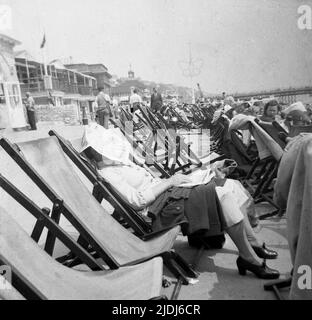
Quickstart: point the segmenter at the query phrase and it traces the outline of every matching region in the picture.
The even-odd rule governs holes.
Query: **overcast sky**
[[[47,60],[72,56],[74,63],[104,63],[111,73],[126,77],[130,62],[136,74],[143,79],[186,85],[199,82],[204,90],[217,93],[268,89],[282,87],[312,85],[312,30],[299,30],[297,26],[298,15],[297,10],[300,4],[312,4],[312,0],[130,0],[0,0],[0,4],[10,5],[13,13],[13,28],[8,34],[23,42],[19,49],[26,49],[38,59],[42,59],[39,48],[45,29],[47,41]],[[190,45],[195,65],[200,73],[192,79],[184,76],[182,70],[189,58],[189,49]]]

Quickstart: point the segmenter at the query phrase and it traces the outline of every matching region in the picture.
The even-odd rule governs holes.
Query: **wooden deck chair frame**
[[[90,233],[86,229],[80,221],[75,217],[75,213],[67,206],[65,199],[60,199],[56,192],[51,188],[20,153],[17,145],[13,146],[6,138],[0,139],[0,144],[2,147],[8,154],[43,192],[53,203],[53,207],[58,207],[55,211],[55,215],[50,217],[58,224],[62,215],[73,225],[80,235],[77,242],[86,249],[91,250],[95,253],[95,257],[103,259],[110,269],[117,269],[121,267],[110,253],[106,251],[104,246]],[[165,264],[178,280],[181,278],[183,283],[187,285],[189,282],[187,277],[195,278],[199,275],[193,270],[192,270],[185,260],[174,251],[170,250],[171,251],[161,252],[156,256],[161,256],[163,259]],[[68,258],[74,261],[67,265],[72,267],[82,262],[78,257],[73,259],[73,255],[70,254],[61,261],[67,263]],[[56,235],[51,232],[51,239],[52,252],[54,247]],[[154,257],[151,257],[146,260],[149,260]]]
[[[45,263],[49,263],[53,265],[47,267],[50,272],[50,281],[54,278],[57,282],[63,281],[59,278],[62,271],[73,275],[71,280],[74,285],[67,293],[66,299],[74,299],[74,293],[76,283],[80,280],[89,287],[89,294],[92,294],[93,286],[97,280],[107,280],[106,275],[110,278],[110,285],[114,286],[114,280],[119,280],[119,284],[130,280],[133,286],[133,270],[136,275],[144,270],[145,276],[150,276],[150,272],[157,271],[154,278],[150,278],[152,285],[157,283],[160,290],[160,283],[162,275],[160,268],[163,262],[159,259],[138,265],[129,269],[125,268],[111,272],[102,268],[98,272],[70,270],[62,266],[55,263],[52,258],[48,259],[49,252],[43,253],[40,247],[36,247],[34,242],[38,242],[33,232],[31,238],[14,219],[6,211],[0,208],[0,215],[4,220],[6,224],[3,228],[8,229],[7,233],[1,233],[2,240],[7,241],[8,245],[14,240],[14,247],[16,244],[19,250],[13,252],[11,257],[7,256],[10,252],[3,249],[0,253],[0,265],[5,265],[10,267],[11,275],[11,287],[7,290],[0,290],[0,297],[11,300],[18,300],[25,299],[36,300],[50,298],[46,294],[51,294],[51,290],[42,288],[47,278],[42,279],[36,283],[32,281],[37,274],[31,270],[26,274],[21,270],[24,266],[19,257],[12,261],[12,256],[17,256],[21,254],[20,249],[22,249],[22,253],[32,256],[26,260],[26,268],[31,266],[32,261],[41,268],[45,268]],[[58,230],[58,226],[48,214],[41,215],[40,210],[32,201],[5,178],[0,174],[0,181],[1,185],[13,198],[17,198],[19,203],[36,217],[38,218],[36,226],[41,228],[43,226],[50,228],[54,226],[55,230]],[[69,249],[75,248],[79,251],[85,251],[62,230],[60,238]],[[167,296],[153,296],[156,292],[149,296],[150,300],[167,300]],[[117,299],[116,292],[111,297],[108,291],[104,293],[105,287],[103,287],[103,297]],[[54,298],[62,299],[62,289],[54,287],[60,292],[60,297],[54,294]],[[136,290],[141,297],[146,291],[140,293],[140,286]],[[133,299],[133,295],[128,295],[131,299]],[[89,298],[91,297],[87,294],[84,296]],[[56,284],[53,281],[52,286]],[[65,284],[66,287],[70,282]],[[98,277],[96,281],[94,277]],[[51,285],[51,281],[47,286]],[[44,263],[40,264],[39,261]]]
[[[9,194],[35,217],[37,221],[32,233],[32,238],[38,242],[45,226],[49,230],[45,247],[45,251],[51,255],[53,254],[56,238],[58,238],[69,247],[71,251],[93,270],[100,269],[104,269],[102,265],[86,253],[89,246],[86,246],[86,241],[91,245],[94,250],[100,254],[111,269],[117,269],[118,266],[115,260],[103,250],[94,239],[93,235],[87,231],[84,227],[75,217],[64,201],[51,188],[27,162],[19,153],[17,145],[13,145],[7,140],[2,137],[0,144],[3,148],[20,167],[53,203],[52,210],[45,208],[41,209],[34,203],[11,184],[1,174],[1,186]],[[63,229],[58,224],[62,214],[75,228],[79,232],[80,236],[77,242],[78,246],[84,248],[84,250],[78,250],[75,246],[71,238],[67,236]],[[62,262],[64,257],[57,259]]]
[[[190,108],[189,108],[193,116],[193,120],[195,124],[196,125],[201,127],[204,126],[206,120],[206,116],[205,115],[200,108],[196,105],[191,105]]]
[[[165,158],[161,159],[159,163],[153,158],[155,158],[154,151],[150,149],[148,145],[146,145],[142,146],[138,141],[136,141],[134,137],[128,134],[124,127],[120,122],[120,121],[114,119],[110,119],[111,122],[115,127],[120,129],[129,142],[140,154],[142,156],[146,159],[146,158],[150,159],[146,162],[144,163],[148,166],[152,166],[161,174],[161,178],[166,178],[170,177],[170,175],[164,168],[165,165],[166,168],[166,164],[164,165],[161,162],[161,160],[165,161],[167,163],[169,160],[165,157],[167,157],[167,154],[164,155]]]
[[[288,135],[288,133],[278,122],[274,120],[272,123],[272,124],[278,132],[278,133],[282,133]]]
[[[202,166],[202,162],[191,149],[190,144],[185,143],[183,138],[179,137],[181,136],[175,133],[174,138],[168,129],[167,131],[165,124],[160,121],[148,108],[144,108],[143,106],[139,106],[140,111],[148,124],[155,137],[157,136],[156,143],[161,143],[161,147],[164,151],[171,150],[175,150],[174,154],[175,160],[173,164],[169,168],[169,174],[172,175],[177,172],[181,171],[185,174],[192,172],[191,166],[198,168]],[[182,154],[184,150],[185,154]],[[180,162],[182,160],[184,164]]]
[[[247,186],[250,191],[255,203],[259,203],[265,201],[269,202],[273,206],[277,209],[270,213],[262,215],[258,218],[261,220],[274,216],[281,213],[279,206],[274,202],[273,197],[273,189],[270,187],[275,177],[276,178],[279,165],[279,161],[278,161],[271,156],[261,160],[258,156],[255,161],[254,161],[250,170],[244,180],[242,181],[243,185]],[[252,185],[250,181],[253,177],[255,179],[256,185]],[[271,135],[263,126],[263,130],[265,130],[271,137]],[[257,173],[255,169],[259,167],[259,171]]]
[[[177,121],[175,125],[174,124],[175,129],[180,128],[181,130],[181,128],[189,130],[192,128],[192,122],[186,123],[185,121],[179,113],[174,109],[169,109],[168,111],[170,114],[171,112],[170,117],[176,117],[177,119]]]
[[[159,135],[157,135],[157,132],[151,132],[149,139],[143,146],[140,146],[138,142],[126,132],[124,125],[120,124],[118,120],[110,119],[111,122],[114,126],[119,128],[126,137],[131,144],[139,151],[143,157],[146,157],[150,160],[145,164],[154,166],[161,174],[161,177],[168,177],[180,171],[185,174],[189,174],[194,169],[189,167],[193,165],[185,156],[180,153],[182,138],[181,140],[178,134],[176,137],[176,143],[173,150],[173,143],[170,144],[170,139],[169,135],[163,135],[161,131],[165,129],[159,129],[160,131],[158,131]],[[163,147],[163,154],[156,154],[157,146],[159,142]],[[202,164],[201,162],[194,167],[199,168]],[[182,165],[181,161],[186,162]],[[148,126],[147,128],[151,130]]]
[[[263,122],[262,123],[259,119],[255,119],[256,123],[271,136],[272,139],[280,145],[283,150],[287,144],[282,140],[280,139],[279,135],[280,131],[277,128],[273,123]]]
[[[4,190],[33,216],[37,220],[31,234],[31,238],[38,243],[45,227],[48,231],[44,249],[48,254],[52,256],[56,239],[58,239],[85,264],[92,270],[104,270],[103,265],[98,262],[83,246],[69,235],[58,225],[57,218],[63,202],[55,201],[51,212],[50,208],[40,208],[30,199],[1,174],[0,175],[0,185]],[[62,262],[64,257],[60,257],[55,260]],[[84,230],[81,232],[87,237]]]
[[[70,145],[71,144],[54,131],[52,129],[49,133],[50,136],[55,136],[58,140],[64,152],[77,167],[86,177],[90,181],[93,186],[93,194],[100,203],[105,198],[115,209],[134,231],[136,235],[145,240],[149,239],[167,230],[167,229],[157,232],[153,232],[150,224],[147,223],[136,211],[123,201],[121,197],[111,187],[96,171],[93,167],[90,166],[86,159],[83,159],[81,155]]]
[[[138,131],[142,134],[145,134],[141,132],[144,127],[143,123],[135,123],[133,117],[133,115],[124,108],[126,107],[121,107],[120,109],[122,114],[123,114],[125,120],[130,121],[133,123],[133,129],[134,131]]]

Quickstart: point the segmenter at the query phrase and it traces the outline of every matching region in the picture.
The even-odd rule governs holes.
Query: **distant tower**
[[[131,63],[129,68],[128,75],[129,80],[130,79],[134,79],[135,74],[132,70],[132,68]]]

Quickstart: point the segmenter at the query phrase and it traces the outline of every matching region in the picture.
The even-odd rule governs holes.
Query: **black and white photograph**
[[[0,300],[109,300],[104,313],[116,319],[131,316],[137,318],[204,317],[204,302],[238,300],[312,300],[312,0],[0,0]]]

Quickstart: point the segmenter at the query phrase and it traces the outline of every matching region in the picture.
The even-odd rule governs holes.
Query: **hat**
[[[305,107],[302,102],[298,101],[300,102],[297,102],[292,104],[288,107],[283,110],[283,113],[287,115],[292,111],[299,110],[297,111],[305,112],[307,111]]]
[[[89,147],[91,147],[100,154],[102,155],[104,163],[105,160],[111,164],[129,164],[129,156],[131,152],[131,146],[127,140],[118,128],[112,128],[106,129],[100,125],[91,123],[90,125],[84,127],[84,132],[82,140],[80,152],[82,152]]]
[[[307,123],[311,122],[310,121],[310,119],[307,115],[306,112],[304,112],[300,110],[291,110],[287,115],[286,120],[291,121],[303,121]]]

